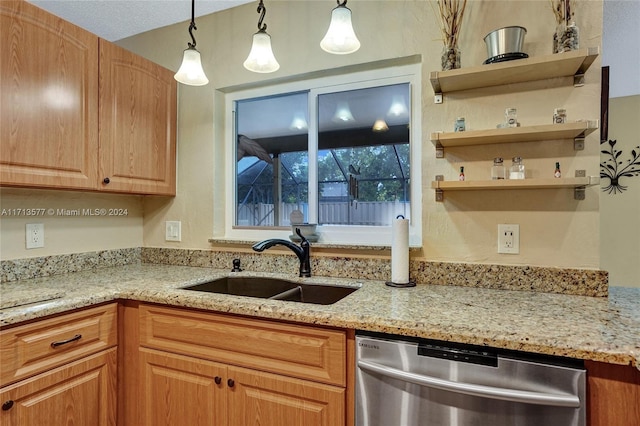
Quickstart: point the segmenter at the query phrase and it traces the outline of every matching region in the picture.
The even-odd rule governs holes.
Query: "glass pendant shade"
[[[320,43],[321,48],[329,53],[338,54],[349,54],[357,51],[360,47],[360,43],[353,29],[351,18],[351,10],[343,5],[339,5],[331,12],[331,20],[329,28],[325,36]]]
[[[243,65],[248,70],[259,73],[267,73],[274,72],[279,69],[280,65],[275,58],[271,46],[271,37],[266,31],[260,30],[253,35],[253,43],[249,54]]]
[[[188,85],[197,86],[208,85],[209,81],[203,70],[201,62],[201,57],[199,51],[192,47],[189,47],[184,51],[182,64],[174,77],[178,82]]]

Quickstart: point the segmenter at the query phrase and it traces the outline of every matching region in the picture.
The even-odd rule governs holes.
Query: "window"
[[[291,234],[290,218],[293,211],[301,212],[305,222],[318,223],[322,242],[353,244],[389,245],[391,241],[390,224],[398,214],[411,219],[410,242],[419,246],[421,237],[420,156],[419,66],[405,66],[238,92],[227,95],[227,109],[231,112],[226,133],[235,146],[227,157],[229,166],[228,178],[234,183],[227,195],[226,237],[232,239],[286,238]]]

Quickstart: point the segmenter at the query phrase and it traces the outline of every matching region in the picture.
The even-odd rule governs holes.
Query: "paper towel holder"
[[[407,283],[395,283],[390,281],[386,281],[385,284],[390,287],[399,288],[403,288],[414,287],[416,286],[416,282],[413,280],[409,280],[409,282]]]
[[[406,283],[397,283],[390,281],[386,281],[385,284],[390,287],[399,288],[403,288],[414,287],[416,286],[416,282],[414,280],[410,280]],[[398,219],[405,219],[404,215],[400,214],[395,218]]]

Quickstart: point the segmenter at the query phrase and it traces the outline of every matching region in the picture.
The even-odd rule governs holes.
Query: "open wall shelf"
[[[560,77],[574,76],[574,85],[578,86],[584,84],[583,78],[584,74],[599,54],[599,48],[584,48],[574,51],[497,63],[444,71],[432,71],[430,75],[431,83],[437,98],[445,93],[478,88],[495,86]]]
[[[506,128],[457,132],[431,133],[430,139],[435,144],[436,148],[441,150],[445,147],[451,147],[523,142],[572,139],[576,142],[583,139],[598,128],[598,120],[593,121],[582,121],[578,122]],[[574,143],[574,147],[578,144]],[[574,149],[582,149],[577,147]]]
[[[579,200],[584,199],[584,189],[585,187],[599,184],[599,177],[595,176],[585,176],[587,177],[563,178],[527,179],[515,180],[504,179],[498,180],[468,181],[448,181],[440,180],[432,181],[431,187],[436,190],[436,201],[443,201],[443,192],[448,191],[468,191],[491,190],[553,189],[568,188],[574,188],[574,198]]]

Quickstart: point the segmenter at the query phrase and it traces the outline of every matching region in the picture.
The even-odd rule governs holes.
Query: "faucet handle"
[[[310,244],[308,240],[303,236],[299,228],[296,227],[295,230],[296,234],[300,237],[301,241],[301,246],[309,246]]]

